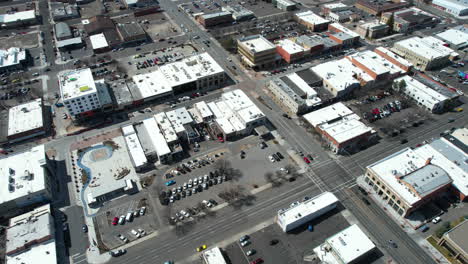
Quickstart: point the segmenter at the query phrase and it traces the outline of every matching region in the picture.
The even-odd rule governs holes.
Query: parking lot
[[[155,66],[180,60],[184,58],[193,54],[196,50],[190,45],[185,45],[181,46],[178,46],[156,50],[150,53],[151,52],[137,54],[133,56],[124,58],[119,60],[120,68],[124,69],[125,73],[131,76],[138,74],[146,73],[154,71]]]
[[[130,14],[119,17],[114,19],[116,23],[130,23],[135,22],[140,24],[153,42],[164,41],[168,38],[176,36],[181,34],[181,31],[178,25],[174,24],[170,18],[163,12],[162,12],[136,17]]]
[[[158,225],[155,219],[155,213],[153,208],[148,201],[148,196],[144,194],[140,193],[135,195],[123,197],[116,200],[112,205],[108,204],[102,207],[94,218],[94,220],[98,227],[99,234],[104,245],[111,249],[118,247],[125,243],[131,242],[137,239],[136,235],[132,234],[132,229],[138,232],[138,228],[144,231],[146,236],[154,232],[158,229]],[[129,212],[135,213],[140,211],[142,207],[146,207],[144,215],[133,216],[130,222],[125,220],[121,223],[113,224],[115,216],[120,219],[123,215],[124,219]],[[118,236],[122,235],[129,240],[126,242]]]
[[[271,225],[252,234],[244,234],[249,237],[247,245],[242,246],[239,240],[224,249],[231,263],[247,264],[259,258],[263,259],[265,263],[281,264],[294,263],[303,263],[304,259],[313,254],[313,249],[325,241],[324,240],[350,225],[342,215],[340,209],[336,209],[323,216],[310,222],[315,229],[311,232],[307,230],[307,225],[304,225],[288,233],[284,233],[277,224]],[[248,251],[255,252],[251,256],[247,256]]]
[[[201,142],[199,155],[191,158],[178,165],[186,173],[176,173],[173,167],[167,170],[165,175],[156,189],[160,190],[160,199],[163,204],[168,204],[168,217],[174,217],[176,221],[181,220],[186,217],[179,217],[180,210],[197,211],[194,207],[212,207],[225,201],[226,197],[234,196],[241,199],[246,197],[245,203],[249,203],[250,192],[259,187],[276,180],[276,174],[287,174],[279,168],[292,168],[292,162],[285,151],[272,141],[266,141],[266,147],[259,146],[260,140],[255,136],[251,136],[233,143],[222,143],[215,141]],[[282,153],[283,158],[278,161],[272,162],[268,156],[278,152]],[[199,205],[203,200],[211,204]],[[208,164],[202,165],[205,160]],[[205,145],[212,146],[207,149]],[[237,207],[243,204],[236,204]],[[187,166],[190,171],[186,171]],[[285,178],[290,176],[284,175]]]

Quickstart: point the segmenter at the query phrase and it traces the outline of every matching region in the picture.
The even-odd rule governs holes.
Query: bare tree
[[[241,186],[240,185],[236,185],[225,189],[217,195],[224,200],[230,205],[234,207],[235,209],[239,209],[243,206],[249,206],[253,204],[253,202],[256,198],[256,197],[250,194],[246,193],[245,189]]]
[[[216,161],[214,165],[215,171],[216,171],[218,175],[222,175],[226,176],[227,180],[232,180],[239,181],[243,174],[241,170],[233,168],[230,162],[225,160],[226,159],[221,159],[217,161]]]

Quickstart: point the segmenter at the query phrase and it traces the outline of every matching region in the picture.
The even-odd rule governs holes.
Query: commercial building
[[[231,13],[232,17],[235,21],[244,21],[253,19],[255,16],[253,11],[249,10],[241,5],[229,5],[224,7],[222,7],[222,11],[225,11]]]
[[[391,80],[407,72],[403,69],[402,69],[377,53],[369,50],[360,52],[356,53],[346,56],[352,63],[354,65],[363,71],[372,78],[375,82],[382,81],[386,81]]]
[[[468,25],[460,25],[453,28],[447,30],[436,35],[436,37],[440,39],[446,43],[449,44],[452,49],[457,49],[455,50],[463,49],[467,47],[468,47]]]
[[[133,125],[127,125],[129,126],[122,127],[122,132],[125,139],[126,144],[127,148],[129,154],[134,167],[137,172],[142,170],[148,166],[149,164],[144,152]]]
[[[207,104],[210,110],[213,114],[215,118],[215,122],[210,127],[214,136],[223,138],[224,140],[228,140],[245,136],[251,134],[255,128],[264,124],[266,120],[266,117],[263,113],[242,90],[236,89],[238,90],[229,91],[222,94],[218,100],[208,103]]]
[[[150,117],[142,121],[142,127],[145,132],[144,136],[145,136],[149,144],[145,144],[145,141],[142,140],[142,145],[145,146],[145,155],[151,159],[156,157],[158,161],[163,164],[170,162],[172,159],[171,150],[165,138],[154,117]],[[139,133],[140,140],[142,139],[143,133]]]
[[[38,21],[37,17],[36,12],[35,10],[27,10],[25,11],[16,12],[12,12],[5,14],[0,14],[0,28],[6,29],[7,28],[12,28],[23,27],[36,24]]]
[[[8,227],[6,229],[6,255],[5,259],[7,264],[40,263],[47,263],[54,264],[58,263],[57,258],[54,223],[52,214],[50,204],[45,205],[37,208],[32,211],[10,219]]]
[[[306,49],[290,40],[291,39],[282,39],[284,40],[280,40],[276,43],[277,53],[288,63],[292,63],[299,60],[303,59],[306,55],[307,54]]]
[[[373,81],[372,77],[357,67],[353,65],[351,61],[345,58],[342,59],[326,62],[318,65],[311,68],[312,71],[320,77],[323,81],[323,87],[336,97],[345,97],[351,94],[354,89],[359,88],[361,79],[364,83]]]
[[[383,37],[387,35],[389,31],[389,26],[386,24],[381,23],[378,21],[371,21],[371,22],[360,24],[357,29],[357,33],[363,38],[373,39],[377,39]]]
[[[361,148],[373,143],[376,138],[376,131],[362,123],[359,116],[353,113],[350,109],[340,102],[320,109],[307,114],[303,116],[309,124],[311,124],[327,143],[329,148],[334,152],[338,154],[346,153],[347,154],[359,151]]]
[[[134,45],[146,42],[148,39],[148,37],[145,31],[139,23],[133,22],[129,24],[124,24],[118,23],[116,26],[117,32],[120,38],[125,45]]]
[[[275,45],[260,35],[253,35],[247,37],[241,38],[237,40],[238,53],[241,55],[242,62],[247,66],[256,70],[261,70],[267,68],[274,67],[278,65],[280,61],[281,57],[277,54]]]
[[[7,138],[9,142],[17,142],[25,140],[45,134],[46,130],[44,122],[44,115],[42,99],[39,98],[32,101],[15,106],[9,109],[8,122],[8,129]]]
[[[213,247],[215,248],[211,248],[203,252],[202,256],[203,256],[204,263],[209,264],[227,264],[227,263],[219,247]]]
[[[198,17],[198,22],[206,28],[207,27],[211,27],[217,25],[229,23],[232,23],[234,20],[231,13],[226,11],[222,11],[220,12],[212,13],[208,14],[204,14]]]
[[[81,37],[76,37],[74,38],[73,38],[62,40],[56,42],[56,47],[61,51],[65,51],[75,49],[82,48],[84,44]]]
[[[326,15],[327,19],[332,20],[330,21],[342,23],[347,22],[352,20],[352,15],[355,14],[353,11],[349,10],[344,10],[340,11],[331,11]]]
[[[465,220],[444,234],[440,240],[438,241],[438,245],[442,246],[450,252],[454,259],[461,263],[468,263],[468,243],[467,239],[468,235],[468,220]]]
[[[330,12],[334,12],[348,10],[350,9],[350,7],[340,2],[336,3],[325,4],[321,6],[322,13],[327,16]]]
[[[133,105],[134,99],[132,94],[129,88],[129,84],[134,86],[136,85],[130,82],[119,82],[117,83],[112,84],[111,88],[112,92],[111,92],[115,101],[114,103],[115,103],[117,110],[127,109],[131,107]]]
[[[82,23],[86,32],[89,36],[106,32],[106,31],[115,29],[115,25],[112,19],[106,16],[99,15],[88,19],[86,19],[82,20]]]
[[[468,194],[468,187],[465,179],[468,168],[464,161],[467,159],[466,145],[458,143],[453,137],[448,136],[435,140],[428,144],[415,148],[406,148],[368,166],[365,177],[365,182],[385,201],[399,214],[406,217],[419,208],[432,200],[439,199],[440,194],[450,190],[457,194],[463,201]]]
[[[295,17],[299,23],[305,26],[309,29],[313,31],[321,31],[326,30],[329,24],[330,24],[330,20],[328,20],[316,14],[311,11],[305,11],[303,12],[297,13],[296,12]]]
[[[277,214],[276,221],[277,223],[284,232],[288,232],[304,224],[309,222],[314,219],[319,217],[336,208],[337,204],[339,200],[333,193],[329,192],[325,192],[308,200],[300,202],[299,201],[294,203],[288,208],[280,209]]]
[[[62,101],[72,118],[78,118],[91,115],[102,106],[100,100],[94,79],[90,68],[86,68],[84,69],[80,69],[63,72],[58,76]]]
[[[394,65],[398,67],[405,72],[407,72],[411,70],[413,65],[410,62],[403,58],[397,55],[388,49],[384,47],[377,47],[374,51],[375,53],[384,58],[390,62]]]
[[[416,101],[417,104],[424,109],[433,113],[441,113],[446,111],[450,106],[452,101],[459,99],[459,94],[451,91],[447,87],[445,92],[442,87],[439,91],[435,90],[413,78],[408,76],[404,76],[397,79],[395,79],[393,85],[392,84],[393,89]]]
[[[137,13],[140,11],[148,11],[152,9],[160,10],[159,9],[159,5],[158,1],[154,0],[124,0],[123,3],[127,8],[139,8],[144,10],[139,10],[134,12]],[[155,11],[150,11],[153,12]]]
[[[48,159],[45,153],[44,145],[39,145],[23,152],[11,154],[0,160],[0,184],[4,189],[0,194],[0,211],[3,214],[15,214],[19,208],[20,208],[50,200],[52,196],[53,170],[49,168]]]
[[[26,66],[27,62],[27,53],[25,49],[21,48],[12,47],[6,50],[0,49],[0,72],[5,72],[14,71],[18,69],[23,68]]]
[[[291,11],[295,9],[297,4],[295,2],[288,0],[272,0],[272,4],[277,8],[283,11]]]
[[[72,4],[57,2],[49,2],[50,6],[51,12],[52,17],[55,22],[60,21],[77,18],[81,17],[80,16],[80,14],[78,10],[78,6],[76,4]]]
[[[357,44],[359,41],[360,35],[355,32],[338,23],[333,23],[328,25],[328,30],[331,32],[337,33],[339,34],[328,33],[328,34],[331,39],[344,46],[349,46]]]
[[[358,225],[354,224],[349,227],[330,237],[322,244],[314,249],[314,252],[323,263],[334,264],[351,264],[360,263],[376,249],[375,245],[367,235],[360,229]]]
[[[318,106],[321,105],[322,101],[319,97],[315,89],[310,86],[296,73],[293,73],[286,76],[270,80],[267,85],[267,88],[271,91],[273,100],[279,106],[286,112],[291,115],[301,114],[305,113]],[[310,76],[315,74],[309,71]]]
[[[105,37],[104,33],[100,33],[98,34],[92,35],[89,37],[93,51],[96,53],[101,53],[106,52],[111,50],[112,48],[107,41],[106,37]]]
[[[383,13],[381,17],[381,22],[387,25],[393,14],[393,25],[391,25],[394,32],[404,33],[411,32],[417,29],[423,28],[434,25],[440,21],[438,18],[431,14],[423,11],[415,7],[409,8],[394,12],[389,12]]]
[[[433,0],[431,5],[439,9],[455,16],[463,16],[468,15],[468,2],[465,0],[459,0],[461,1],[455,0]]]
[[[63,22],[60,22],[54,25],[56,39],[58,40],[62,40],[72,38],[73,36],[73,34],[69,25]]]
[[[163,65],[155,69],[155,71],[145,74],[140,74],[133,76],[133,81],[135,85],[129,87],[135,101],[148,101],[156,99],[163,100],[177,94],[188,92],[199,92],[203,90],[211,90],[219,87],[225,82],[226,78],[225,73],[221,66],[207,53],[202,53],[182,59],[183,60]]]
[[[315,55],[320,53],[324,51],[325,49],[325,42],[322,36],[316,35],[308,36],[310,35],[302,35],[296,38],[295,37],[295,42],[303,47],[308,51],[306,52],[312,54],[310,55]]]
[[[395,0],[391,1],[385,0],[358,0],[355,5],[356,7],[357,8],[367,13],[372,15],[379,16],[383,13],[388,12],[394,11],[409,6],[409,3],[403,0]]]
[[[450,64],[450,59],[455,57],[458,55],[452,49],[445,47],[442,41],[431,36],[422,38],[415,37],[399,41],[394,44],[393,50],[399,55],[403,57],[412,63],[413,63],[414,67],[421,70],[429,70],[443,67]]]

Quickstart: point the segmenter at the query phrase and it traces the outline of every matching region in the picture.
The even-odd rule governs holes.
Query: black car
[[[280,160],[279,156],[275,153],[273,155],[272,153],[272,157],[277,161],[281,161]]]
[[[408,142],[408,140],[407,139],[403,139],[399,141],[401,142],[399,143],[404,144]]]
[[[120,250],[110,251],[110,255],[114,257],[118,257],[126,253],[126,250],[124,249],[118,249]]]
[[[213,199],[212,199],[207,200],[215,206],[219,204]]]
[[[277,239],[272,239],[269,244],[273,246],[274,245],[278,244],[279,242],[279,240]]]
[[[279,152],[276,153],[276,154],[280,159],[284,159],[284,156]]]
[[[88,228],[86,224],[85,223],[82,227],[83,232],[86,233],[88,232]]]
[[[363,202],[367,205],[370,205],[369,199],[368,201],[367,199],[363,197],[361,198]]]

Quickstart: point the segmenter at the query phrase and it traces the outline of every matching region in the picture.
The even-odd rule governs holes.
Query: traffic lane
[[[163,261],[170,259],[174,260],[187,258],[196,253],[195,248],[203,244],[210,246],[214,245],[231,236],[236,236],[244,230],[257,224],[262,222],[266,219],[274,216],[279,208],[283,208],[289,206],[291,202],[299,200],[308,194],[308,196],[319,193],[318,189],[308,180],[296,181],[295,188],[290,188],[280,187],[267,193],[263,192],[256,195],[259,202],[243,210],[236,210],[229,206],[216,212],[217,216],[208,220],[209,223],[204,222],[194,227],[193,231],[188,233],[188,235],[177,238],[173,232],[165,233],[150,241],[146,241],[131,248],[128,255],[116,261],[118,263],[125,263],[137,255],[142,259],[140,263],[147,263],[154,260]],[[177,251],[177,256],[172,252]],[[154,249],[148,250],[149,246]],[[280,195],[274,194],[280,193]]]
[[[82,207],[76,206],[77,205],[66,208],[64,212],[67,216],[67,221],[69,224],[70,239],[69,248],[70,256],[80,253],[86,252],[89,245],[89,241],[86,233],[82,232],[82,227],[84,224],[84,218],[83,211]]]
[[[435,261],[413,240],[403,231],[399,225],[392,221],[386,221],[389,216],[379,207],[373,202],[369,205],[367,205],[359,199],[359,192],[356,187],[352,189],[348,189],[338,194],[339,197],[342,202],[367,229],[372,236],[378,240],[377,246],[386,251],[395,259],[397,263],[419,263],[426,264],[435,263]],[[397,243],[397,247],[395,248],[389,245],[388,240],[392,240]]]

